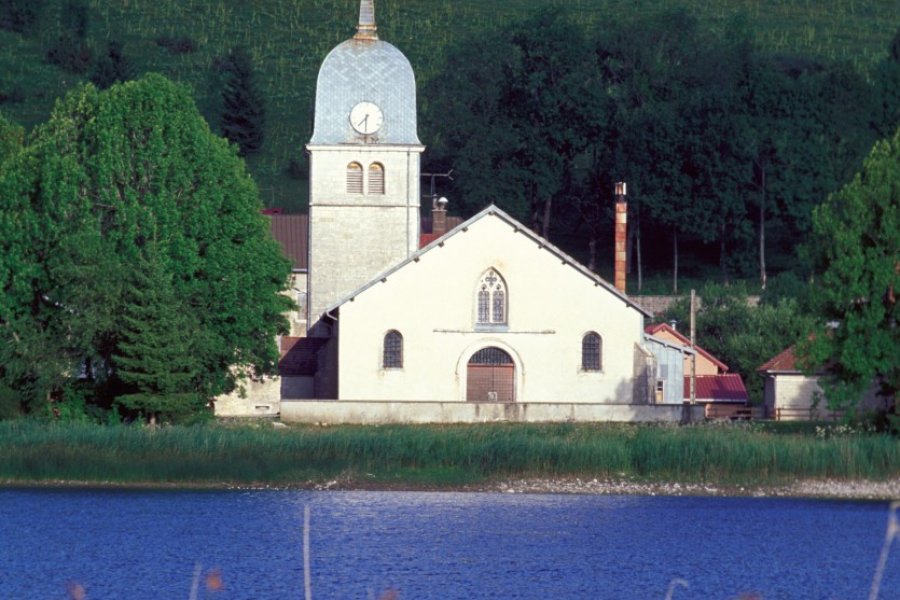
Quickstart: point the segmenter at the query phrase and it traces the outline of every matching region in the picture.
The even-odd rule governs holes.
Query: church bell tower
[[[320,322],[324,312],[353,291],[408,257],[418,249],[420,226],[420,156],[424,149],[417,136],[416,95],[414,73],[408,60],[396,47],[378,38],[374,0],[361,0],[357,32],[353,37],[334,48],[323,61],[317,79],[313,136],[307,146],[310,158],[309,260],[308,292],[310,335],[328,335]]]

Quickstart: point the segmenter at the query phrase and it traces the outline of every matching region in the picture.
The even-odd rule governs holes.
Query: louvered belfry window
[[[363,168],[359,163],[353,162],[347,165],[347,180],[346,191],[350,194],[363,194]]]
[[[369,194],[383,195],[385,192],[385,174],[383,165],[376,163],[372,163],[369,167]]]
[[[391,330],[384,336],[383,361],[383,368],[403,368],[403,337],[397,330]]]
[[[494,269],[489,269],[482,277],[478,285],[477,296],[477,324],[505,324],[507,320],[507,297],[504,280]]]
[[[599,334],[595,332],[589,332],[582,338],[582,369],[586,371],[597,371],[601,370],[602,364],[601,356],[602,346],[602,340]]]

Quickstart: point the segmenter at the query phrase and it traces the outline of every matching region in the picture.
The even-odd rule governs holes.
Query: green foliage
[[[774,302],[763,302],[756,306],[749,304],[746,287],[739,285],[723,286],[715,284],[709,284],[698,291],[699,308],[696,312],[695,342],[730,367],[730,372],[741,374],[752,403],[762,404],[763,382],[756,369],[763,363],[788,347],[796,343],[810,332],[814,324],[811,316],[803,311],[796,299],[788,297]],[[690,326],[689,298],[681,298],[666,314],[664,320],[677,319],[683,329]]]
[[[239,378],[273,372],[277,355],[273,337],[287,327],[282,312],[289,308],[289,301],[278,293],[286,284],[290,267],[269,235],[255,186],[231,147],[210,132],[186,89],[155,74],[99,92],[90,85],[76,89],[58,104],[49,122],[37,129],[26,151],[18,154],[0,179],[0,283],[0,318],[3,340],[0,350],[5,379],[38,404],[79,375],[92,384],[99,394],[189,392],[208,398],[232,389]],[[166,377],[159,362],[162,344],[174,342],[171,321],[176,310],[184,316],[174,322],[193,332],[188,361],[185,345],[173,345],[173,355],[180,361]],[[147,350],[148,362],[123,364],[128,380],[119,377],[117,358],[134,359]],[[158,306],[141,308],[154,287]],[[155,373],[158,381],[154,388],[137,375]],[[188,374],[196,373],[188,390],[181,387]],[[147,266],[146,278],[133,272]]]
[[[826,368],[829,375],[825,380],[826,396],[831,406],[853,408],[870,385],[880,384],[882,393],[893,402],[896,412],[900,385],[900,336],[898,298],[900,290],[900,135],[900,128],[892,137],[877,143],[856,177],[815,211],[813,249],[824,272],[817,282],[818,313],[821,323],[815,336],[803,346],[811,368]]]
[[[140,392],[117,397],[117,403],[128,409],[141,411],[154,421],[160,416],[174,418],[202,410],[206,402],[202,395],[190,392],[196,389],[202,366],[194,346],[195,342],[204,335],[195,316],[175,293],[171,274],[164,271],[158,249],[152,244],[147,244],[127,277],[127,288],[124,295],[123,327],[119,334],[118,351],[113,357],[118,379]]]
[[[114,40],[108,43],[106,53],[97,57],[91,74],[90,79],[99,89],[105,89],[116,83],[127,81],[134,77],[134,71],[128,59],[124,56],[122,43]]]
[[[402,486],[453,486],[498,478],[527,476],[564,477],[635,478],[647,481],[699,481],[740,484],[789,483],[799,478],[888,479],[900,475],[900,445],[894,437],[881,434],[830,431],[827,435],[770,432],[755,426],[691,426],[587,424],[502,424],[433,426],[330,427],[296,426],[283,431],[266,427],[178,426],[159,428],[43,424],[22,420],[0,423],[0,479],[29,482],[47,480],[186,483],[303,485],[338,478],[348,485],[363,483]]]
[[[207,400],[197,393],[169,393],[165,394],[136,393],[117,396],[116,403],[125,409],[147,415],[148,420],[152,423],[156,423],[160,420],[168,422],[181,423],[191,420],[194,416],[204,411],[207,405]]]
[[[92,62],[92,52],[87,42],[69,34],[63,34],[47,49],[46,56],[47,62],[69,73],[78,75],[86,73],[89,69]]]
[[[227,139],[238,146],[241,155],[246,156],[260,151],[264,140],[265,126],[265,109],[263,97],[255,83],[253,65],[251,57],[245,48],[239,46],[232,49],[224,63],[225,83],[222,95],[223,99],[222,132]]]
[[[4,384],[0,383],[0,421],[17,418],[23,415],[23,407],[21,397],[19,393],[8,386]]]
[[[429,92],[435,98],[431,114],[442,115],[433,136],[441,143],[438,152],[454,171],[459,191],[467,206],[476,209],[492,201],[522,219],[531,219],[536,229],[549,237],[552,208],[566,202],[566,181],[571,178],[573,158],[586,148],[588,136],[597,131],[606,116],[602,108],[602,93],[591,75],[590,55],[583,28],[575,24],[570,15],[558,9],[545,9],[507,27],[490,37],[461,38],[448,54],[447,78],[434,82],[435,86],[453,93]]]
[[[21,150],[24,144],[24,130],[22,127],[10,122],[0,112],[0,172],[2,172],[3,163]]]
[[[20,33],[27,33],[31,31],[37,20],[43,7],[43,0],[0,0],[0,29]]]

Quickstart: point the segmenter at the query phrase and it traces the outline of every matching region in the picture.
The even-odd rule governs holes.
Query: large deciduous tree
[[[536,230],[548,237],[555,203],[563,201],[567,179],[571,177],[575,159],[586,147],[588,139],[605,118],[602,104],[603,92],[595,83],[594,71],[590,67],[590,53],[583,29],[559,8],[540,10],[488,38],[481,36],[465,40],[448,52],[447,78],[435,79],[429,94],[434,102],[426,107],[428,118],[436,122],[438,129],[434,136],[438,152],[454,173],[456,189],[464,194],[464,201],[473,209],[494,201],[520,218],[529,219]]]
[[[853,180],[813,212],[814,249],[818,250],[824,272],[818,281],[817,295],[822,326],[803,347],[812,367],[826,368],[828,375],[824,380],[827,399],[832,407],[854,407],[864,392],[874,384],[879,384],[882,394],[891,399],[896,412],[900,385],[900,329],[898,303],[900,292],[900,129],[892,137],[877,143]]]
[[[256,188],[234,148],[210,131],[186,89],[155,74],[99,91],[91,85],[78,87],[57,104],[48,123],[37,128],[29,145],[6,164],[0,182],[0,375],[35,401],[51,398],[75,380],[89,384],[100,395],[191,393],[206,399],[234,388],[242,376],[273,372],[277,354],[273,337],[288,326],[283,315],[290,302],[279,293],[286,285],[290,267],[269,235]],[[153,364],[168,345],[173,365]]]

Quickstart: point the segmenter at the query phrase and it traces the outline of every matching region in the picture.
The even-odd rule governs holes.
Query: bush
[[[5,385],[0,384],[0,420],[4,420],[17,418],[23,415],[22,408],[22,403],[20,395],[14,390]]]

